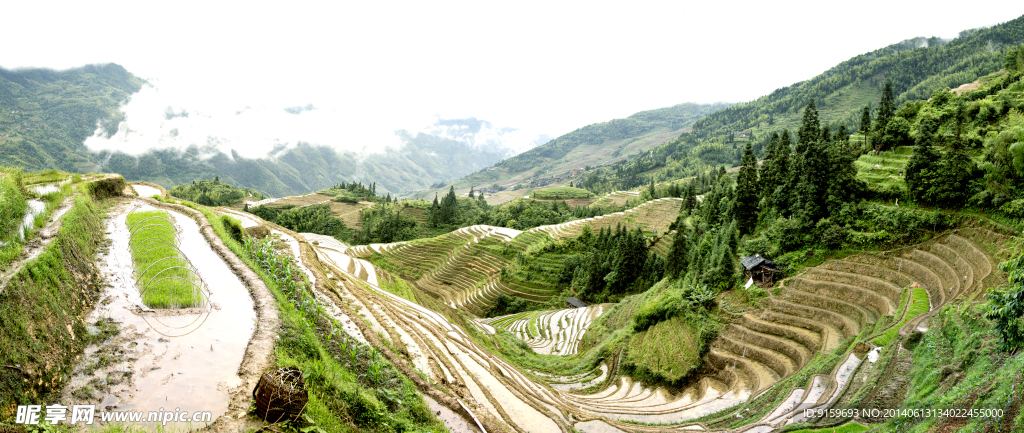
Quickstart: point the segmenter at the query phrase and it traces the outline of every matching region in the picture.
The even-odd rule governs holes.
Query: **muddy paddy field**
[[[130,212],[158,209],[138,200],[127,200],[112,206],[108,211],[106,226],[109,244],[99,263],[106,284],[96,309],[89,315],[90,333],[112,333],[100,344],[86,348],[84,361],[75,367],[73,377],[63,393],[69,401],[96,403],[107,410],[166,410],[211,411],[215,420],[227,412],[231,391],[242,384],[238,371],[255,328],[256,315],[249,291],[223,260],[215,253],[200,233],[198,225],[192,218],[174,211],[166,211],[173,220],[179,241],[179,249],[196,268],[209,289],[207,306],[179,311],[147,308],[141,301],[128,244],[130,234],[124,218]]]

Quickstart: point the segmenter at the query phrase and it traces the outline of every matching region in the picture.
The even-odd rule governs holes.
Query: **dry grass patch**
[[[700,331],[689,324],[680,317],[676,317],[659,323],[645,331],[636,334],[630,338],[627,361],[639,368],[661,376],[670,381],[676,381],[684,377],[698,366],[700,362],[700,349],[697,344],[697,336]]]

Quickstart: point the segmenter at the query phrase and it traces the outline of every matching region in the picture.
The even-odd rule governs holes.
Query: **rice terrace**
[[[130,97],[150,85],[114,63],[61,71],[0,69],[0,309],[0,433],[87,431],[585,433],[723,432],[1024,432],[1024,106],[1024,16],[995,26],[961,32],[958,37],[907,40],[842,62],[826,73],[743,104],[680,104],[589,125],[510,153],[493,149],[517,131],[474,118],[441,119],[428,131],[398,131],[403,147],[365,153],[316,144],[276,141],[265,157],[217,150],[220,137],[205,136],[206,145],[129,152],[85,149],[86,143],[132,137]],[[218,115],[169,105],[160,110],[161,143],[174,142]],[[337,112],[309,104],[284,108],[293,121]],[[86,127],[61,104],[91,106]],[[239,122],[261,109],[248,106],[234,114]]]

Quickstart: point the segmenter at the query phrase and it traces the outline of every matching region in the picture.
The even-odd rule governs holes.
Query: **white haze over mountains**
[[[285,106],[278,101],[249,100],[252,104],[234,105],[218,99],[162,84],[159,79],[149,79],[151,83],[136,94],[121,108],[125,116],[116,133],[109,135],[100,129],[84,143],[92,151],[108,150],[140,155],[151,149],[185,149],[191,146],[199,147],[202,154],[211,156],[219,152],[230,155],[232,150],[247,158],[271,158],[280,156],[300,142],[329,146],[340,152],[352,152],[362,157],[376,153],[384,153],[387,147],[397,150],[410,138],[420,133],[455,140],[476,148],[485,148],[491,151],[505,149],[506,158],[551,140],[550,136],[509,126],[499,126],[477,118],[444,119],[439,116],[408,115],[402,116],[399,109],[383,115],[327,101],[315,103],[306,102]]]

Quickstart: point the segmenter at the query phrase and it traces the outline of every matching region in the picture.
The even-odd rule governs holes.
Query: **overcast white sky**
[[[809,78],[850,57],[916,36],[954,37],[960,30],[1005,22],[1024,14],[1024,3],[1017,1],[898,2],[866,0],[840,3],[779,1],[571,2],[540,1],[478,2],[409,1],[239,2],[20,2],[5,5],[0,66],[67,68],[90,63],[115,62],[155,84],[158,90],[139,97],[138,108],[126,112],[139,131],[168,105],[203,114],[177,126],[182,135],[218,135],[228,141],[262,138],[285,142],[303,139],[353,150],[395,144],[393,130],[425,128],[434,118],[478,117],[499,126],[519,127],[526,137],[546,133],[554,137],[584,125],[683,102],[749,101],[791,83]],[[291,116],[280,108],[313,104],[318,110]],[[247,107],[263,114],[244,119],[228,119]],[[145,147],[159,145],[156,131],[146,139]]]

